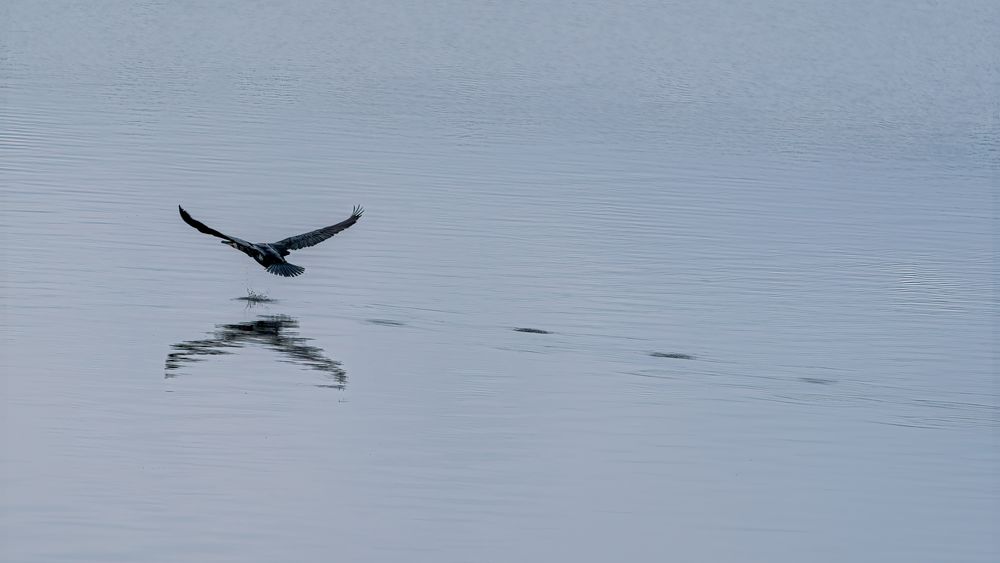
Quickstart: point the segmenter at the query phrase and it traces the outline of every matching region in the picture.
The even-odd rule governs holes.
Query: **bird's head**
[[[229,246],[233,248],[236,248],[236,244],[232,241],[228,240],[224,240],[219,242],[221,242],[221,243]]]

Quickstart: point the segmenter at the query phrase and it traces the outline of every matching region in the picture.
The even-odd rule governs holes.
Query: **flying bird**
[[[303,273],[306,268],[288,263],[285,258],[291,251],[313,246],[354,225],[362,215],[363,209],[359,206],[355,206],[350,217],[339,223],[302,234],[286,238],[277,242],[269,243],[251,243],[236,237],[229,236],[209,227],[195,219],[179,205],[180,217],[189,225],[201,232],[223,239],[221,242],[245,253],[273,274],[288,277],[294,277]]]

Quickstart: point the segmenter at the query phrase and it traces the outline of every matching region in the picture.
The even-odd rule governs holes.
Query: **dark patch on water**
[[[695,356],[687,354],[670,352],[671,353],[663,352],[650,352],[649,355],[653,357],[661,358],[682,359],[687,360],[691,360],[695,359]]]
[[[800,381],[807,383],[823,385],[827,385],[835,383],[835,380],[823,378],[815,377],[799,377]]]
[[[392,326],[394,327],[405,326],[405,323],[398,321],[386,319],[367,319],[368,323],[384,326]]]
[[[551,331],[541,329],[524,327],[520,327],[512,329],[517,332],[537,334],[552,334]]]

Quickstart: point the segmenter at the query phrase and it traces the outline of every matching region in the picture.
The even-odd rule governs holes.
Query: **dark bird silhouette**
[[[288,277],[294,277],[303,273],[306,268],[288,263],[285,258],[291,251],[313,246],[354,225],[364,212],[360,206],[355,206],[350,217],[339,223],[302,234],[286,238],[274,243],[251,243],[244,240],[226,235],[209,227],[195,219],[180,206],[178,206],[181,217],[186,223],[201,232],[223,239],[222,242],[248,255],[273,274]]]

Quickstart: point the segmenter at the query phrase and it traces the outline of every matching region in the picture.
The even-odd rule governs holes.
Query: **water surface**
[[[996,229],[1000,12],[994,3],[670,3],[386,3],[9,3],[3,8],[0,59],[2,471],[0,552],[10,561],[608,561],[995,561],[997,556]],[[272,241],[342,220],[356,203],[368,210],[360,223],[319,246],[292,254],[306,275],[283,279],[179,221],[178,203],[208,225],[251,241]],[[247,304],[248,289],[273,301]]]

